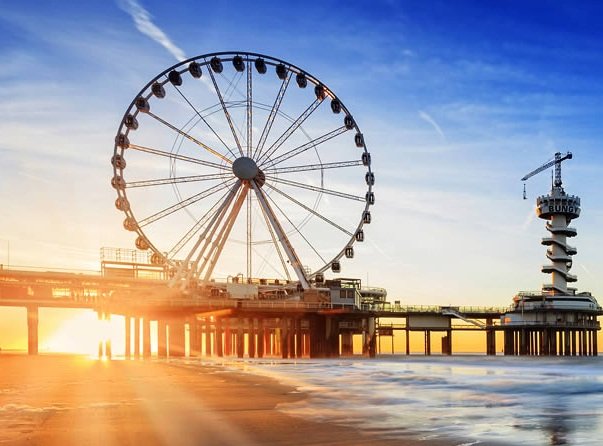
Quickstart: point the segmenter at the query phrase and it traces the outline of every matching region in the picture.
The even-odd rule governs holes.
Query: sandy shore
[[[0,445],[146,445],[366,445],[424,445],[437,443],[408,440],[387,440],[352,429],[292,417],[275,410],[276,404],[296,401],[304,396],[291,388],[264,377],[228,372],[216,366],[192,367],[174,363],[131,361],[99,361],[73,356],[33,356],[1,354],[0,359]]]

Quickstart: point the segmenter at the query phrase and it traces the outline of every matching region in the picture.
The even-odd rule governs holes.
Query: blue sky
[[[504,305],[518,290],[537,289],[546,278],[538,270],[546,260],[539,238],[545,235],[544,223],[533,217],[534,197],[549,190],[549,177],[544,172],[527,183],[529,201],[523,201],[520,177],[550,159],[555,151],[571,150],[575,156],[563,169],[567,191],[582,196],[583,216],[575,222],[579,236],[572,242],[580,251],[573,264],[580,288],[602,295],[603,204],[600,193],[603,170],[603,62],[602,7],[596,3],[544,2],[330,2],[167,2],[126,0],[117,2],[31,1],[9,2],[0,9],[0,108],[3,118],[0,124],[0,201],[0,263],[7,263],[10,244],[10,264],[97,269],[100,246],[133,247],[132,236],[121,228],[122,216],[113,209],[114,192],[109,185],[113,138],[127,105],[147,81],[184,55],[188,57],[217,51],[240,50],[269,54],[299,65],[325,82],[346,103],[364,133],[374,164],[377,201],[363,250],[343,272],[389,289],[391,299],[411,303]]]

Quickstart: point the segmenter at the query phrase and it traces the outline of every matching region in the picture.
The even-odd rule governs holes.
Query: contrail
[[[441,128],[430,115],[423,111],[419,111],[419,117],[421,118],[431,125],[442,138],[446,142],[446,138]]]
[[[166,49],[179,61],[185,60],[187,58],[183,50],[173,43],[171,39],[156,25],[152,22],[152,17],[148,11],[135,0],[118,0],[117,3],[119,7],[131,16],[138,30],[139,31],[161,45]]]

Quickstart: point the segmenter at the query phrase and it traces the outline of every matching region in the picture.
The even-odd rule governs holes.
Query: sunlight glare
[[[92,311],[85,311],[67,320],[51,335],[41,343],[41,350],[49,352],[85,354],[96,357],[98,353],[99,342],[107,340],[110,340],[114,354],[123,354],[123,349],[125,336],[124,331],[124,318],[119,316],[114,316],[109,320],[99,320],[97,314]]]

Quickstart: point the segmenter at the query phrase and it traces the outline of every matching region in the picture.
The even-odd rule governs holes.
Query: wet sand
[[[0,445],[103,445],[238,445],[428,445],[445,444],[408,439],[388,440],[353,429],[291,417],[276,410],[277,404],[293,402],[305,397],[294,389],[267,378],[246,374],[230,372],[213,365],[191,367],[181,363],[150,361],[100,361],[74,356],[29,356],[0,354]]]

